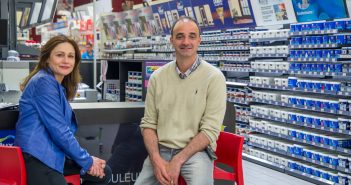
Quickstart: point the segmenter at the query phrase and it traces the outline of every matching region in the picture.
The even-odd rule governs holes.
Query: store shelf
[[[254,72],[265,73],[269,73],[284,74],[289,74],[290,71],[288,70],[284,70],[268,69],[250,69],[250,72]]]
[[[286,167],[285,173],[307,181],[311,182],[315,184],[322,185],[335,185],[337,184],[330,181],[328,181],[319,177],[318,177],[304,173],[301,172],[293,169],[287,168]]]
[[[237,122],[248,123],[250,122],[246,119],[240,118],[242,117],[237,117],[236,120]]]
[[[266,146],[259,144],[251,142],[248,142],[248,146],[249,145],[262,149],[276,153],[286,156],[296,159],[298,159],[302,161],[307,162],[318,165],[334,170],[337,170],[341,172],[345,172],[345,171],[341,169],[339,170],[337,167],[330,164],[314,160],[315,159],[310,159],[305,157],[299,156],[295,154],[292,154],[286,151],[280,150],[277,149],[272,147]]]
[[[307,92],[319,94],[337,95],[346,96],[351,96],[351,92],[339,92],[324,90],[318,90],[312,89],[314,90],[308,89],[298,88],[294,87],[294,88],[283,86],[268,85],[256,84],[249,83],[249,85],[248,86],[257,88],[270,89],[277,90],[290,91],[303,92]]]
[[[250,154],[243,153],[242,156],[243,159],[254,163],[277,171],[284,173],[285,171],[285,166],[279,165],[275,163],[271,162],[270,162],[266,160],[261,159],[254,156],[248,155]]]
[[[236,40],[241,41],[248,41],[249,39],[249,35],[245,36],[219,36],[215,37],[211,36],[202,36],[202,42],[220,41]]]
[[[304,71],[295,71],[289,70],[288,72],[289,74],[300,75],[300,74],[303,75],[308,75],[313,76],[318,75],[323,76],[327,76],[344,77],[350,77],[351,75],[351,73],[349,72],[320,72]]]
[[[212,47],[214,48],[208,47],[199,47],[198,51],[235,51],[248,50],[251,48],[248,46],[221,46],[217,47]]]
[[[152,49],[152,47],[146,47],[142,48],[134,48],[118,49],[108,49],[102,50],[102,52],[111,53],[116,53],[130,51],[148,51]]]
[[[287,41],[288,39],[288,37],[277,37],[273,38],[252,38],[248,41],[253,43],[258,42],[272,42],[283,41]]]
[[[235,82],[226,81],[226,85],[237,86],[241,86],[246,87],[248,84],[247,83]]]
[[[220,70],[230,72],[251,72],[251,69],[249,68],[240,68],[226,67],[220,67]]]
[[[344,45],[336,44],[300,44],[298,45],[290,45],[289,48],[292,49],[320,49],[337,48],[341,47]]]
[[[277,137],[301,143],[306,144],[317,147],[325,149],[332,151],[334,151],[336,150],[345,154],[347,154],[351,155],[351,149],[343,148],[339,147],[335,147],[322,144],[317,143],[304,140],[299,139],[294,137],[289,136],[276,133],[269,131],[256,128],[250,128],[251,131],[255,131],[261,133],[266,134]]]
[[[288,58],[288,61],[295,62],[337,62],[338,60],[338,58]]]
[[[228,97],[227,101],[230,102],[234,103],[235,104],[249,105],[249,102],[248,101],[233,99],[229,99]]]
[[[332,30],[328,30],[312,31],[307,31],[291,32],[288,34],[291,36],[298,36],[313,35],[321,35],[332,34],[341,33],[343,32],[336,29],[330,29]]]
[[[250,57],[253,58],[283,58],[288,56],[288,54],[250,54]]]
[[[323,127],[321,126],[311,125],[304,123],[296,122],[298,121],[293,121],[285,119],[274,117],[272,116],[268,116],[260,114],[254,113],[250,113],[250,116],[258,118],[265,119],[273,121],[281,122],[282,123],[289,124],[306,127],[306,128],[310,128],[316,130],[320,130],[330,132],[336,134],[340,134],[351,135],[351,131],[347,130],[343,130],[335,128]]]
[[[274,163],[256,157],[243,153],[243,159],[268,168],[296,177],[300,179],[305,180],[312,183],[320,185],[333,185],[334,183],[327,181],[324,179],[300,172],[281,165],[278,165]]]
[[[318,112],[325,113],[333,114],[343,116],[351,116],[351,112],[343,111],[326,110],[324,109],[313,107],[304,106],[300,105],[290,104],[282,102],[274,101],[270,100],[258,99],[253,98],[252,101],[253,102],[263,103],[266,104],[282,106],[283,107],[294,108],[302,110],[306,110]]]

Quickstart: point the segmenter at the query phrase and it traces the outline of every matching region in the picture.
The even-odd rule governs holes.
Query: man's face
[[[173,31],[173,35],[171,36],[170,41],[175,49],[176,55],[177,56],[185,57],[189,57],[196,56],[198,48],[201,42],[200,34],[196,24],[195,23],[191,21],[186,19],[187,20],[182,20],[178,22],[175,26]]]
[[[92,46],[88,45],[86,45],[86,51],[91,52],[92,50]]]

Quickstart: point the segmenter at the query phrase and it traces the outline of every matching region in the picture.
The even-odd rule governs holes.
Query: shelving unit
[[[250,73],[250,82],[247,87],[252,88],[252,98],[250,104],[250,130],[248,142],[248,155],[261,158],[258,163],[268,162],[265,166],[276,168],[278,162],[279,169],[287,173],[317,184],[337,184],[350,174],[351,154],[351,145],[337,145],[351,140],[350,126],[351,122],[351,114],[348,102],[345,109],[344,103],[351,99],[351,90],[349,82],[351,78],[349,56],[341,53],[347,53],[345,48],[351,44],[343,40],[344,30],[337,29],[318,31],[295,31],[295,25],[291,25],[289,47],[289,55],[261,54],[250,54],[250,56],[259,58],[267,63],[256,60],[251,62],[251,68],[240,70]],[[273,142],[290,144],[294,149],[290,150],[280,150],[278,145],[269,146]],[[263,141],[254,141],[253,136],[262,136]],[[317,39],[326,38],[328,42],[317,43]],[[319,154],[325,157],[321,160],[312,159]],[[274,162],[266,156],[278,156]],[[288,162],[278,160],[284,157]],[[268,42],[268,47],[275,42]],[[329,107],[333,102],[336,107]],[[341,156],[347,157],[345,162]],[[259,41],[259,39],[250,39],[254,41]],[[281,42],[280,36],[276,38]],[[297,40],[303,41],[297,44]],[[275,57],[283,57],[279,60]],[[257,162],[257,158],[252,161]]]

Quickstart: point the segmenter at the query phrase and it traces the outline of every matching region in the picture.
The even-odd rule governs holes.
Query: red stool
[[[19,147],[15,146],[0,146],[0,185],[26,185],[26,174],[25,165],[21,149]],[[67,183],[74,185],[80,185],[80,175],[79,174],[75,175],[65,176]]]
[[[225,132],[221,132],[217,141],[217,145],[216,154],[218,158],[214,163],[213,178],[219,180],[226,180],[236,182],[236,185],[244,185],[244,181],[242,163],[242,152],[244,137],[236,135],[231,133]],[[228,172],[216,166],[217,163],[222,163],[227,165],[233,168],[233,172]],[[179,176],[178,185],[187,185],[183,177]]]

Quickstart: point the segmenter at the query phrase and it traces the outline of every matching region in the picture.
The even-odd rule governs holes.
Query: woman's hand
[[[104,171],[105,165],[106,167],[106,161],[98,158],[94,156],[92,156],[93,160],[93,164],[92,165],[87,173],[93,176],[100,177],[98,178],[103,178],[105,176]]]

